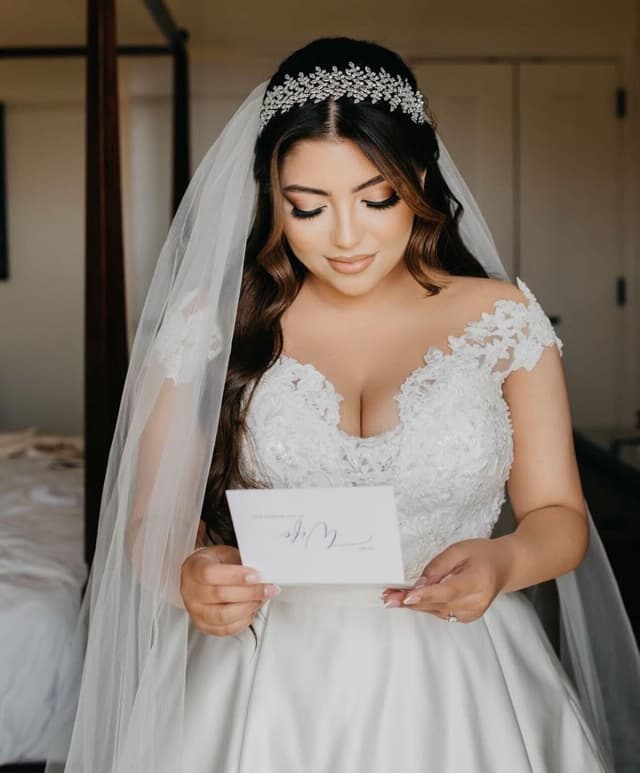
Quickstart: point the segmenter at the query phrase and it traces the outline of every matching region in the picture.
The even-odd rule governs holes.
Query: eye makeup
[[[367,201],[365,203],[367,207],[380,210],[394,206],[400,199],[395,191],[391,196],[384,200],[379,202]],[[320,214],[324,207],[321,207],[311,211],[303,210],[293,206],[291,213],[294,217],[301,219],[306,219],[314,217]]]

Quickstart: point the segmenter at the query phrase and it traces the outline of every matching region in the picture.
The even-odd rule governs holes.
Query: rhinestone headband
[[[285,113],[293,107],[312,101],[318,103],[330,97],[337,99],[346,95],[357,103],[366,99],[374,103],[381,101],[387,102],[392,112],[398,107],[416,123],[424,123],[426,119],[424,113],[424,103],[422,94],[413,88],[410,83],[399,75],[392,76],[382,67],[377,73],[368,66],[362,68],[350,61],[347,70],[339,70],[335,64],[329,72],[316,65],[315,71],[307,75],[301,72],[294,78],[287,74],[283,84],[272,88],[265,94],[260,113],[260,133],[276,112]]]

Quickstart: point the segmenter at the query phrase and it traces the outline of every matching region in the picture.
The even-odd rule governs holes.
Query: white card
[[[355,487],[264,489],[234,489],[226,492],[243,565],[250,566],[259,571],[265,581],[286,585],[330,584],[356,584],[410,587],[405,580],[393,486]]]

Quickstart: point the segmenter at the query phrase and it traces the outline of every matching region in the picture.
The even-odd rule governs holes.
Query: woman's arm
[[[509,375],[503,384],[503,394],[509,406],[514,435],[514,461],[507,484],[507,489],[517,523],[516,532],[497,539],[504,547],[508,555],[507,568],[503,591],[512,591],[560,576],[576,568],[583,559],[588,547],[589,528],[573,441],[571,414],[561,357],[555,346],[545,349],[532,371],[519,369]]]
[[[513,591],[565,574],[579,565],[588,549],[588,523],[574,449],[570,409],[560,353],[555,347],[546,347],[531,372],[522,367],[513,371],[503,382],[503,394],[509,406],[514,442],[514,459],[507,487],[517,523],[516,532],[499,538],[463,540],[448,547],[427,564],[413,591],[406,593],[387,591],[383,595],[387,606],[408,605],[446,618],[448,609],[454,609],[459,619],[469,622],[481,616],[499,593]]]

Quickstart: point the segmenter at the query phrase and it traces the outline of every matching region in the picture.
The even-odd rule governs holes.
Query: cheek
[[[284,225],[284,234],[292,248],[297,254],[307,252],[312,244],[317,244],[318,233],[323,230],[316,225],[314,228],[313,219],[306,221],[292,221],[292,218],[286,218]]]
[[[413,223],[413,212],[405,206],[397,211],[395,210],[387,214],[383,213],[372,219],[372,228],[375,232],[381,246],[387,245],[394,250],[399,246],[405,246],[411,234]]]
[[[283,230],[288,243],[293,252],[297,257],[307,268],[311,268],[322,260],[321,256],[327,251],[326,245],[330,238],[330,232],[324,217],[297,220],[289,216],[285,216]]]

